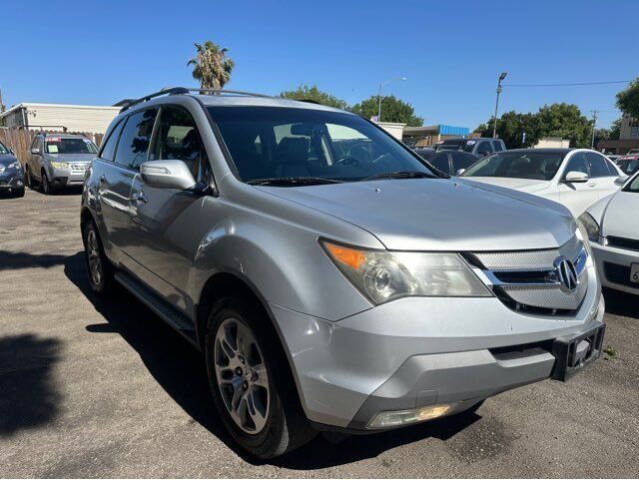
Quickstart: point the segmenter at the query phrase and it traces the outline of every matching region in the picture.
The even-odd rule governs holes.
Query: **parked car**
[[[639,295],[639,223],[636,219],[636,213],[639,209],[639,171],[626,184],[621,190],[612,195],[601,200],[591,207],[582,215],[581,220],[586,227],[598,270],[603,286],[633,294]]]
[[[87,167],[95,156],[98,150],[94,143],[82,135],[63,134],[53,133],[55,134],[38,133],[31,144],[30,156],[25,168],[26,175],[25,180],[30,189],[39,186],[43,193],[48,194],[60,188],[82,185]]]
[[[304,444],[320,429],[370,433],[476,409],[485,398],[508,389],[547,378],[564,380],[599,356],[604,332],[604,304],[584,231],[563,206],[538,197],[445,176],[430,169],[416,154],[371,122],[353,114],[317,104],[224,91],[214,95],[192,95],[190,90],[174,87],[125,105],[108,129],[99,154],[89,168],[82,195],[81,222],[90,288],[104,295],[114,281],[124,286],[203,352],[214,404],[225,426],[239,445],[259,458],[273,457]]]
[[[562,204],[569,208],[576,218],[598,200],[616,191],[627,178],[619,169],[601,154],[593,150],[556,148],[558,149],[519,149],[498,153],[480,160],[465,171],[462,176],[477,181],[514,189],[544,197]]]
[[[444,150],[438,152],[432,149],[415,149],[416,153],[425,160],[440,171],[452,176],[458,175],[462,173],[471,165],[477,161],[478,157],[470,153],[462,151],[452,151]]]
[[[0,193],[8,193],[15,196],[22,197],[25,193],[25,189],[23,181],[24,173],[21,164],[10,149],[0,142]]]
[[[436,150],[458,150],[473,154],[478,157],[482,157],[497,152],[507,150],[503,140],[490,138],[450,138],[452,139],[447,139],[436,145]]]
[[[617,164],[619,159],[621,156],[622,155],[610,154],[605,154],[607,158],[613,162],[615,164]]]

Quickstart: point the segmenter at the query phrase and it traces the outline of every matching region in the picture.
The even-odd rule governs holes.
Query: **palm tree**
[[[195,65],[192,74],[195,79],[199,80],[203,89],[220,89],[229,81],[234,64],[231,59],[226,57],[227,48],[221,48],[211,41],[207,41],[202,45],[194,42],[197,51],[197,55],[188,61],[186,65]]]

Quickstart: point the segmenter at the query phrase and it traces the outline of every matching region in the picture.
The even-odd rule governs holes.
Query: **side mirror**
[[[186,164],[180,160],[157,160],[143,163],[140,167],[140,174],[145,183],[152,187],[183,190],[191,189],[196,186],[196,182],[191,172]]]
[[[578,171],[569,171],[565,176],[565,181],[568,183],[584,183],[588,181],[589,180],[589,176],[587,173]]]
[[[456,173],[457,176],[461,176],[466,170],[465,168],[461,168],[457,170]]]
[[[34,147],[35,148],[31,148],[31,154],[35,155],[39,155],[39,153],[40,153],[38,148]]]
[[[623,186],[629,178],[628,175],[620,175],[615,179],[614,183],[619,186]]]

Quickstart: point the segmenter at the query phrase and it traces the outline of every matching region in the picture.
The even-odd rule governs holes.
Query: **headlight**
[[[577,222],[580,228],[586,232],[582,231],[582,235],[587,238],[592,242],[598,243],[600,236],[600,227],[596,221],[588,212],[584,212],[579,218]]]
[[[394,252],[358,249],[324,241],[322,244],[329,256],[346,277],[366,296],[376,305],[406,296],[480,297],[487,297],[492,295],[486,286],[479,280],[460,256],[454,253],[434,253]]]
[[[66,162],[55,161],[51,161],[50,163],[53,168],[63,169],[67,169],[68,167],[68,163]]]
[[[16,161],[8,165],[8,168],[20,169],[21,167],[21,165],[19,161]]]

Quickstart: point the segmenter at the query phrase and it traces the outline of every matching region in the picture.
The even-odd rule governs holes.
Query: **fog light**
[[[451,411],[453,405],[448,404],[444,405],[438,405],[421,407],[416,409],[389,411],[380,412],[374,416],[366,427],[370,429],[386,428],[420,422],[433,419],[444,415]]]

